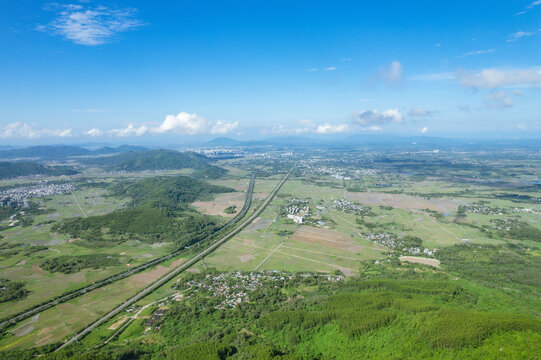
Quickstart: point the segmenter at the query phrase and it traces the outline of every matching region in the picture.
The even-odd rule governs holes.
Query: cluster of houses
[[[528,208],[514,208],[514,211],[517,212],[521,212],[531,214],[541,214],[541,212],[534,209]]]
[[[310,209],[308,205],[309,202],[295,198],[288,201],[285,207],[285,211],[287,215],[287,218],[295,222],[296,223],[301,224],[305,222],[307,217],[310,213]]]
[[[334,204],[333,207],[343,212],[358,215],[363,215],[367,213],[370,209],[371,208],[361,206],[359,203],[349,201],[345,199],[336,199],[338,200],[334,200]]]
[[[290,274],[285,274],[275,271],[253,272],[245,273],[239,271],[230,273],[221,273],[213,275],[206,275],[203,279],[186,281],[182,287],[185,288],[184,299],[189,299],[199,292],[204,292],[211,293],[211,297],[218,297],[222,300],[216,307],[217,309],[234,308],[240,303],[249,301],[248,293],[259,287],[264,283],[280,281],[290,279],[294,276]]]
[[[42,183],[37,185],[16,187],[5,189],[7,190],[0,191],[0,206],[5,207],[29,207],[29,199],[67,193],[74,191],[74,187],[71,183],[55,184],[50,184],[45,181]]]
[[[487,215],[502,215],[506,213],[506,209],[500,208],[492,207],[484,205],[484,204],[473,203],[471,204],[459,205],[458,210],[460,212],[480,214]]]
[[[388,248],[402,252],[403,254],[412,255],[418,255],[433,256],[439,249],[431,249],[413,246],[409,246],[405,245],[403,241],[392,234],[385,232],[371,232],[363,235],[366,239],[376,244],[388,247]]]

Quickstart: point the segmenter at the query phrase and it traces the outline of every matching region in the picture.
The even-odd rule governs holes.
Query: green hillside
[[[171,150],[150,150],[146,151],[127,152],[111,156],[96,158],[85,161],[90,164],[99,165],[114,170],[133,171],[156,170],[175,170],[188,168],[193,169],[203,169],[210,166],[209,159],[202,155],[192,152],[185,152],[183,153]]]
[[[200,180],[184,176],[146,179],[137,182],[120,184],[113,187],[112,192],[115,196],[132,198],[128,208],[105,215],[71,219],[55,226],[55,230],[86,241],[88,246],[110,246],[123,239],[122,235],[130,234],[131,239],[135,238],[145,241],[172,241],[179,246],[186,245],[211,233],[218,225],[215,219],[208,216],[199,214],[193,211],[189,203],[199,199],[211,199],[213,194],[235,191],[227,187],[212,185]]]
[[[62,175],[69,175],[77,173],[73,168],[69,167],[57,167],[45,166],[40,164],[29,162],[0,162],[0,179],[15,178],[15,177],[33,175],[45,175],[49,176]]]

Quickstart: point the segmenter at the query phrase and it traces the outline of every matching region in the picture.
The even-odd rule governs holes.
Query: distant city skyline
[[[384,3],[364,1],[275,1],[266,3],[239,1],[160,2],[83,0],[67,2],[29,1],[5,1],[0,3],[0,139],[2,145],[50,143],[172,143],[179,142],[192,143],[223,136],[241,139],[292,136],[327,137],[355,134],[473,138],[541,138],[541,1],[389,1]]]

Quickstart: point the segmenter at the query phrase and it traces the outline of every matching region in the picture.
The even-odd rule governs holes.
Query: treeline
[[[29,294],[29,290],[25,289],[25,284],[20,281],[12,281],[5,279],[0,279],[0,303],[1,303],[13,300],[19,300],[24,298]]]
[[[40,267],[51,272],[61,272],[67,274],[74,273],[87,268],[99,269],[108,266],[112,266],[120,264],[117,255],[99,254],[91,254],[87,255],[83,255],[71,256],[65,255],[49,259],[41,263]]]

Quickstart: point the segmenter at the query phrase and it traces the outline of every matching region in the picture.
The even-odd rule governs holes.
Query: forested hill
[[[208,157],[192,152],[179,152],[171,150],[147,150],[149,151],[127,152],[111,156],[96,158],[85,161],[90,164],[99,165],[116,170],[132,171],[155,170],[172,170],[188,168],[195,169],[203,169],[210,166]]]
[[[131,206],[151,205],[155,207],[176,209],[183,204],[189,203],[199,199],[208,199],[213,194],[228,192],[233,192],[233,189],[222,186],[213,185],[187,176],[180,176],[176,177],[169,177],[145,179],[134,183],[120,184],[113,188],[113,192],[116,196],[132,198]]]
[[[99,247],[115,246],[120,241],[128,239],[136,239],[148,242],[172,242],[178,247],[190,245],[213,233],[219,228],[219,224],[214,218],[194,212],[189,203],[199,199],[212,199],[212,194],[235,191],[227,187],[212,185],[196,179],[184,176],[146,179],[132,183],[124,183],[116,185],[112,190],[113,195],[132,198],[127,208],[105,215],[70,219],[55,225],[54,230],[83,240],[78,244],[82,246]],[[129,237],[124,236],[129,233]]]
[[[58,167],[45,166],[43,165],[31,162],[0,162],[0,179],[15,178],[15,177],[33,175],[46,175],[50,176],[61,175],[69,175],[77,173],[73,168],[64,166]]]

